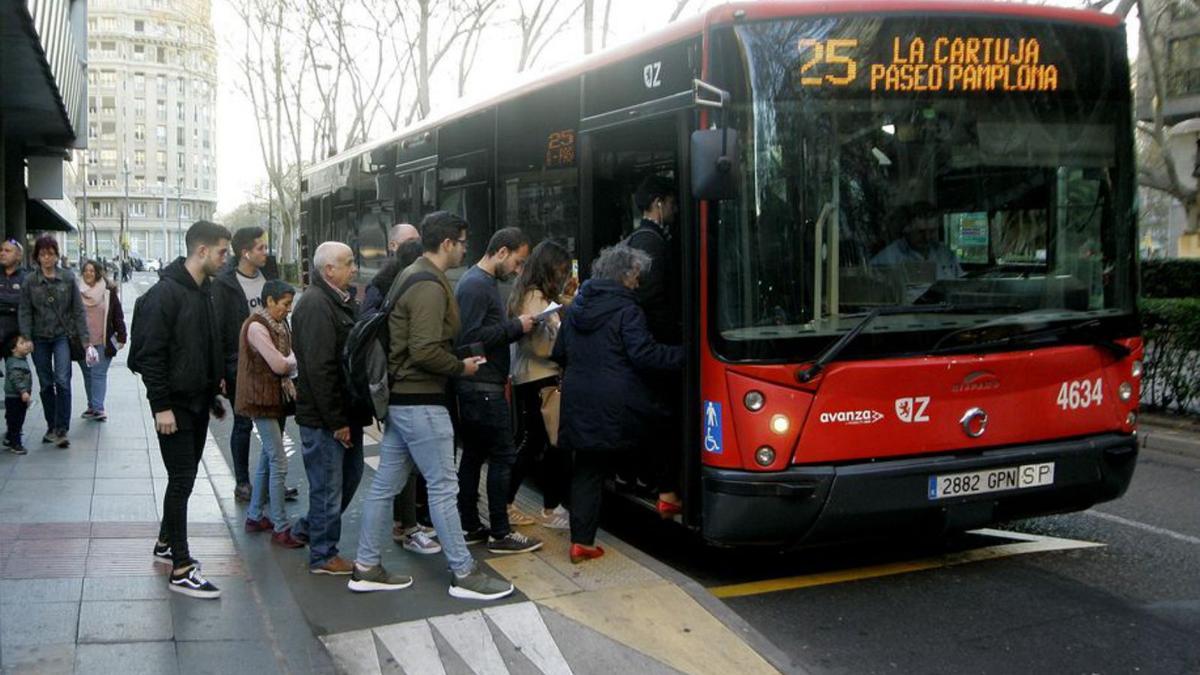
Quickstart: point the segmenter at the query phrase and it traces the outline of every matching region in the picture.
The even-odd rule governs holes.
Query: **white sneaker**
[[[440,553],[443,547],[422,529],[415,529],[412,533],[405,536],[402,546],[405,550],[420,554],[429,555]]]
[[[566,530],[570,528],[569,513],[561,504],[550,510],[546,509],[542,509],[541,514],[541,525],[549,529]]]

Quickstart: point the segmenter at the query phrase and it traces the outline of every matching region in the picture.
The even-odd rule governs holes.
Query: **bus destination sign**
[[[933,92],[1057,92],[1060,86],[1060,67],[1046,59],[1040,41],[1031,37],[1018,38],[982,35],[933,35],[924,37],[892,37],[884,49],[863,50],[858,39],[798,39],[801,60],[799,80],[802,87],[836,88],[854,87],[882,93]]]

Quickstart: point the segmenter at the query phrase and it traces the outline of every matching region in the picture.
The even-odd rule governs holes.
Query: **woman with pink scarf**
[[[107,280],[102,266],[94,261],[89,260],[83,263],[79,285],[90,337],[87,344],[97,344],[98,360],[90,366],[84,361],[80,362],[89,407],[81,417],[103,422],[107,420],[105,409],[108,370],[112,359],[124,347],[127,340],[123,311],[115,285]]]

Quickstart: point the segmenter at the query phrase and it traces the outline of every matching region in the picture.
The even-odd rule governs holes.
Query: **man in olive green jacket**
[[[381,566],[381,550],[391,531],[392,499],[406,483],[414,463],[427,481],[430,513],[452,573],[449,592],[454,597],[481,600],[499,599],[513,593],[513,585],[482,572],[467,549],[457,506],[458,485],[453,461],[454,433],[448,410],[447,382],[450,377],[473,375],[479,369],[479,357],[458,358],[451,349],[459,328],[458,308],[444,270],[461,265],[465,255],[467,222],[445,211],[428,214],[420,225],[424,254],[397,278],[388,297],[398,294],[388,319],[389,337],[389,371],[392,383],[385,434],[380,445],[380,464],[362,506],[362,532],[349,589],[359,592],[397,590],[412,585],[412,577],[388,572]],[[405,284],[420,274],[420,280]]]

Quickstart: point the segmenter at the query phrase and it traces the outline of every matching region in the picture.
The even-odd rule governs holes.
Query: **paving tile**
[[[112,675],[117,672],[123,675],[170,675],[178,672],[178,661],[174,642],[132,642],[128,643],[94,644],[81,644],[76,647],[75,675]]]
[[[3,665],[5,673],[29,673],[39,675],[71,675],[74,671],[76,646],[73,641],[69,643],[34,645],[0,645],[0,661]]]
[[[25,557],[53,556],[78,559],[88,555],[89,541],[85,538],[62,538],[58,539],[20,539],[12,544],[11,555]]]
[[[16,646],[62,644],[75,642],[79,611],[79,602],[56,602],[18,605],[0,605],[0,625],[2,632],[0,639],[5,649]]]
[[[10,475],[10,480],[19,479],[78,478],[93,478],[95,474],[95,464],[91,462],[76,462],[78,463],[43,461],[17,464]],[[54,452],[54,450],[46,449],[30,448],[32,453],[39,452]]]
[[[106,495],[96,494],[92,500],[91,521],[121,521],[142,522],[155,520],[158,516],[158,511],[155,505],[155,498],[151,495]]]
[[[170,599],[171,609],[175,627],[176,640],[181,643],[186,641],[239,640],[265,640],[260,610],[248,588],[246,580],[213,574],[209,564],[204,564],[205,575],[223,592],[219,602],[202,602],[176,595]]]
[[[91,502],[91,495],[65,495],[53,500],[34,500],[28,497],[0,495],[0,521],[15,523],[69,523],[86,522],[90,516]]]
[[[172,624],[172,612],[168,600],[131,600],[127,601],[93,601],[83,602],[79,613],[78,639],[80,643],[152,641],[173,639],[174,635]]]
[[[154,495],[154,485],[152,480],[148,478],[96,478],[93,495]]]
[[[77,522],[59,522],[51,523],[33,522],[20,525],[17,538],[22,540],[45,539],[69,539],[88,538],[90,530],[90,524],[85,519]]]
[[[120,600],[130,601],[137,600],[166,600],[170,595],[165,576],[138,576],[95,578],[87,578],[83,580],[82,597],[83,601]]]
[[[0,580],[0,604],[14,604],[18,605],[41,602],[78,602],[81,598],[82,578],[63,578],[47,579],[35,578],[16,580]]]
[[[253,641],[223,641],[221,642],[178,642],[177,649],[179,672],[183,675],[225,675],[229,673],[253,673],[257,675],[269,675],[282,672],[270,649],[265,649],[261,642]]]
[[[101,478],[151,478],[150,466],[147,453],[143,451],[130,452],[126,451],[101,452],[98,457],[95,469],[95,476]]]
[[[37,501],[40,501],[50,495],[56,496],[71,495],[92,495],[94,488],[94,480],[90,478],[52,478],[44,479],[26,478],[6,484],[0,494],[6,497],[22,497]]]

